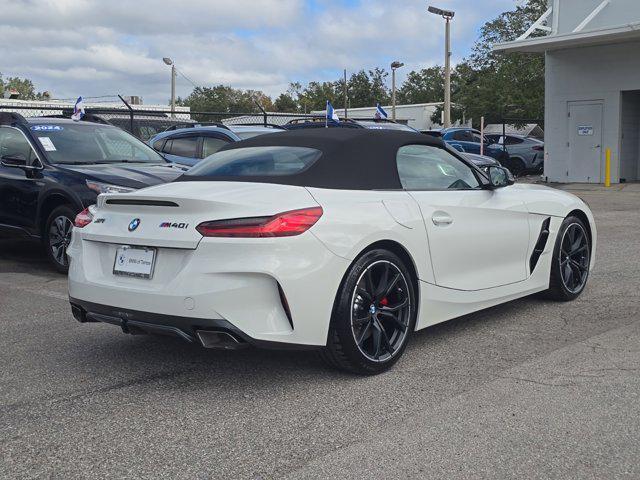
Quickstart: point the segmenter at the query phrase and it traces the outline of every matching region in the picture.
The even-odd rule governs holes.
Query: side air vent
[[[530,259],[530,274],[534,271],[540,256],[544,250],[549,236],[550,217],[544,220],[542,224],[539,236]]]
[[[122,205],[145,206],[172,207],[180,207],[177,203],[169,201],[155,200],[129,199],[114,199],[116,198],[106,200],[106,203],[112,205]]]

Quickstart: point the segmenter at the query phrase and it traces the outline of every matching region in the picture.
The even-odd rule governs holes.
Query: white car
[[[534,185],[516,185],[503,167],[489,167],[487,176],[469,161],[447,150],[440,139],[408,132],[358,129],[313,129],[266,135],[229,145],[172,182],[127,194],[101,194],[95,207],[78,215],[70,246],[69,294],[74,316],[82,322],[100,321],[120,326],[125,333],[165,333],[205,347],[231,348],[247,345],[282,348],[320,348],[324,358],[337,367],[362,374],[378,373],[390,367],[402,354],[413,331],[542,290],[558,300],[572,300],[582,293],[595,258],[596,228],[588,205],[569,193]]]

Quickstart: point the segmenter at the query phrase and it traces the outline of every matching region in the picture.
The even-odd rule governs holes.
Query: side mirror
[[[512,174],[509,170],[504,167],[500,166],[489,166],[487,172],[489,177],[490,183],[490,188],[495,189],[504,187],[515,184],[515,180]]]
[[[6,155],[1,157],[0,162],[3,166],[8,167],[19,168],[23,168],[27,166],[27,159],[21,154],[12,154]]]

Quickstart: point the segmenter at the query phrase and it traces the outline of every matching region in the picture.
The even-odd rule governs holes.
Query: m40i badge
[[[160,228],[171,228],[184,229],[188,228],[189,224],[187,223],[166,222],[164,222],[160,224]]]

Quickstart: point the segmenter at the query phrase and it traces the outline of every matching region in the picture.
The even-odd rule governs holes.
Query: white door
[[[602,143],[602,117],[603,107],[602,102],[570,102],[568,107],[569,131],[569,163],[567,171],[567,180],[573,182],[601,183]]]
[[[398,154],[398,169],[403,186],[418,203],[425,223],[436,284],[444,287],[462,290],[477,290],[499,286],[525,280],[529,276],[526,268],[529,243],[529,214],[517,191],[509,187],[493,190],[481,190],[479,181],[471,168],[444,150],[422,145],[413,145],[400,148]]]

